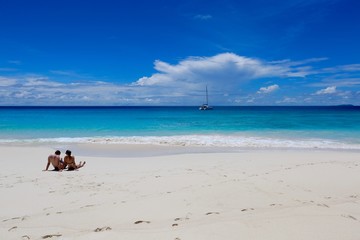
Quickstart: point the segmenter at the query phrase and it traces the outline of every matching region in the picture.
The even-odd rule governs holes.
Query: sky
[[[128,0],[51,0],[0,0],[0,106],[24,105],[29,106],[47,105],[81,106],[198,106],[205,102],[205,87],[209,92],[209,104],[214,106],[227,105],[231,106],[276,105],[332,105],[347,104],[360,105],[360,14],[360,0],[202,0]]]

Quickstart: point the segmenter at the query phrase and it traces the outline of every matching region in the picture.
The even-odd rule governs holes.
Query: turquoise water
[[[360,107],[217,107],[211,111],[199,111],[197,107],[0,107],[0,142],[28,141],[89,142],[114,143],[144,143],[167,144],[253,147],[292,147],[301,146],[305,147],[360,148]]]

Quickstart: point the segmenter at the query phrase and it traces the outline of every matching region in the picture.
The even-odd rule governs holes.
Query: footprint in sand
[[[186,220],[184,221],[191,219],[187,217],[185,218],[175,218],[174,221],[176,222],[183,221]],[[174,223],[173,225],[172,223],[172,227],[175,227],[180,225],[178,223]]]
[[[9,232],[14,230],[18,228],[19,227],[15,226],[9,229],[8,230]]]
[[[27,235],[25,235],[21,237],[22,239],[23,240],[30,240],[30,237]]]
[[[186,221],[190,219],[189,217],[184,217],[186,218],[175,218],[174,221],[184,221],[185,220]]]
[[[20,219],[20,217],[13,217],[15,218],[6,219],[1,222],[7,222],[7,221]]]
[[[138,224],[145,223],[149,224],[150,222],[151,221],[137,220],[139,221],[135,221],[134,224]]]
[[[80,207],[81,208],[85,208],[94,207],[96,205],[87,205]]]
[[[330,208],[327,204],[317,204],[317,206]]]
[[[46,235],[42,236],[42,239],[46,239],[56,237],[60,237],[63,235],[59,234],[48,234],[50,235]]]
[[[253,208],[249,208],[248,209],[244,209],[240,210],[243,212],[252,210],[251,211],[256,210]]]
[[[282,204],[277,204],[273,203],[275,204],[273,204],[268,205],[274,207],[277,206],[282,206]]]
[[[100,228],[97,228],[93,231],[96,232],[100,232],[112,230],[112,228],[108,227],[104,227]]]
[[[211,215],[216,214],[217,215],[221,213],[218,212],[209,212],[204,215]]]
[[[2,222],[7,222],[8,221],[21,219],[21,221],[23,221],[27,219],[29,217],[25,216],[22,216],[24,217],[16,217],[8,219],[3,220]]]
[[[354,217],[350,215],[340,215],[343,217],[351,219],[357,221],[357,218]]]

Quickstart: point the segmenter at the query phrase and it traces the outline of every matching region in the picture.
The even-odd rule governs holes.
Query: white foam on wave
[[[316,148],[321,149],[349,149],[360,150],[360,143],[351,143],[327,139],[296,139],[276,138],[264,137],[242,136],[212,135],[183,135],[181,136],[143,136],[121,137],[93,137],[71,138],[49,138],[29,139],[21,140],[17,139],[11,140],[0,140],[3,143],[82,143],[114,144],[150,144],[176,146],[194,146],[243,148],[295,148],[312,149]]]

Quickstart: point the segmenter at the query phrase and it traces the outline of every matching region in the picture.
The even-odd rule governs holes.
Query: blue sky
[[[138,1],[92,0],[86,1],[48,0],[0,0],[0,105],[196,105],[203,104],[205,87],[209,89],[211,105],[325,105],[348,104],[360,105],[360,16],[358,12],[360,1],[350,0],[254,0],[250,1],[234,0],[188,0],[178,1],[166,0]]]

